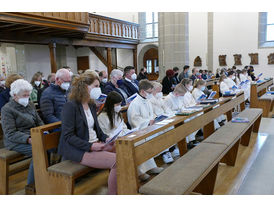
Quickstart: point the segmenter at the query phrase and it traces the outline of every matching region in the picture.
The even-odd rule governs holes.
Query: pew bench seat
[[[197,192],[203,194],[213,194],[218,167],[219,162],[223,162],[231,166],[235,165],[239,144],[242,138],[243,144],[247,146],[249,142],[252,131],[258,132],[262,114],[262,109],[246,109],[237,116],[242,117],[248,117],[250,123],[234,123],[230,122],[219,129],[192,150],[187,153],[157,176],[147,183],[140,187],[139,192],[143,194],[152,195],[152,194],[159,195],[176,195],[189,194],[192,192]]]
[[[190,194],[205,177],[218,165],[220,158],[225,150],[227,146],[220,144],[215,144],[201,143],[197,146],[191,150],[167,168],[162,172],[147,183],[140,187],[139,192],[143,194],[152,195],[175,195]],[[208,184],[204,186],[211,186]],[[215,182],[213,177],[213,182]]]
[[[85,166],[75,162],[68,160],[66,160],[59,163],[53,165],[49,167],[48,166],[48,171],[52,173],[59,173],[57,174],[68,176],[73,178],[74,179],[75,179],[91,171],[92,169],[92,168]]]
[[[31,159],[17,152],[8,150],[8,149],[4,148],[0,149],[0,195],[4,195],[8,194],[9,186],[9,176],[10,176],[17,173],[27,169],[29,168],[30,161]]]
[[[247,131],[248,129],[252,130],[257,133],[259,128],[252,127],[256,121],[257,125],[260,122],[262,113],[262,109],[245,109],[245,110],[237,115],[237,117],[245,117],[249,119],[249,123],[232,123],[231,121],[227,123],[222,127],[216,131],[209,137],[202,142],[208,143],[225,144],[223,145],[229,146],[233,144],[241,138],[242,138],[242,142],[241,142],[244,146],[248,146],[250,138],[247,138],[251,136],[246,134],[246,138],[244,135]]]

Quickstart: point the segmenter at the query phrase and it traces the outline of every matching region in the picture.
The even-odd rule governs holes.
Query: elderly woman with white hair
[[[123,106],[127,104],[127,99],[129,96],[129,94],[124,84],[123,76],[123,72],[121,70],[115,69],[111,71],[110,76],[110,80],[105,86],[105,91],[104,89],[105,94],[107,94],[113,91],[115,91],[119,93],[122,97],[123,98],[122,105]]]
[[[33,104],[29,100],[33,88],[28,81],[22,79],[18,79],[11,84],[10,90],[11,100],[1,109],[2,127],[4,135],[4,142],[5,148],[25,155],[31,157],[32,152],[30,129],[34,127],[40,126],[44,124],[40,118]],[[31,160],[27,181],[27,184],[30,185],[34,184],[34,177],[33,164]]]

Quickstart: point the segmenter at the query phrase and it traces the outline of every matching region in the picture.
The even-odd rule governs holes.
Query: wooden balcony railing
[[[120,38],[132,39],[133,40],[138,40],[138,35],[139,25],[134,23],[129,22],[111,18],[93,14],[89,14],[89,23],[90,25],[89,29],[89,33],[92,34],[108,36]]]
[[[74,40],[73,45],[78,46],[102,46],[106,47],[105,43],[114,43],[116,48],[118,44],[124,44],[121,48],[126,45],[131,48],[133,46],[138,44],[139,32],[139,25],[134,23],[129,22],[93,14],[86,12],[0,12],[0,41],[15,42],[34,42],[33,39],[36,38],[35,42],[39,42],[41,38],[45,39],[45,37],[56,38],[62,38],[68,45],[70,39]],[[43,43],[47,42],[51,40],[43,40]],[[53,39],[54,43],[59,40]]]

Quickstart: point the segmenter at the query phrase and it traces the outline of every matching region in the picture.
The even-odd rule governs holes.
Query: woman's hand
[[[150,126],[154,124],[156,122],[154,120],[150,120],[149,125]]]
[[[96,143],[93,143],[91,147],[91,151],[102,151],[104,147],[104,143],[94,142]]]

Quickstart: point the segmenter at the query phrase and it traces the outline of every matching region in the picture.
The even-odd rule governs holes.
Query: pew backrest
[[[187,122],[184,121],[190,118],[189,117],[183,116],[176,116],[168,119],[172,122],[164,125],[160,124],[155,124],[144,129],[131,134],[125,137],[119,138],[116,142],[117,168],[117,174],[118,194],[137,194],[139,186],[137,168],[142,163],[152,158],[173,145],[178,143],[181,155],[186,151],[186,144],[185,139],[190,134],[206,125],[213,123],[214,119],[227,112],[231,113],[231,110],[237,105],[244,104],[244,93],[242,92],[235,97],[223,98],[223,102],[219,102],[220,106],[214,109],[213,110],[214,105],[203,110],[204,114],[197,117]],[[156,135],[158,132],[158,136],[149,139],[152,135]],[[198,115],[198,112],[191,116]],[[172,127],[175,129],[167,130]],[[185,150],[182,151],[183,146]]]

